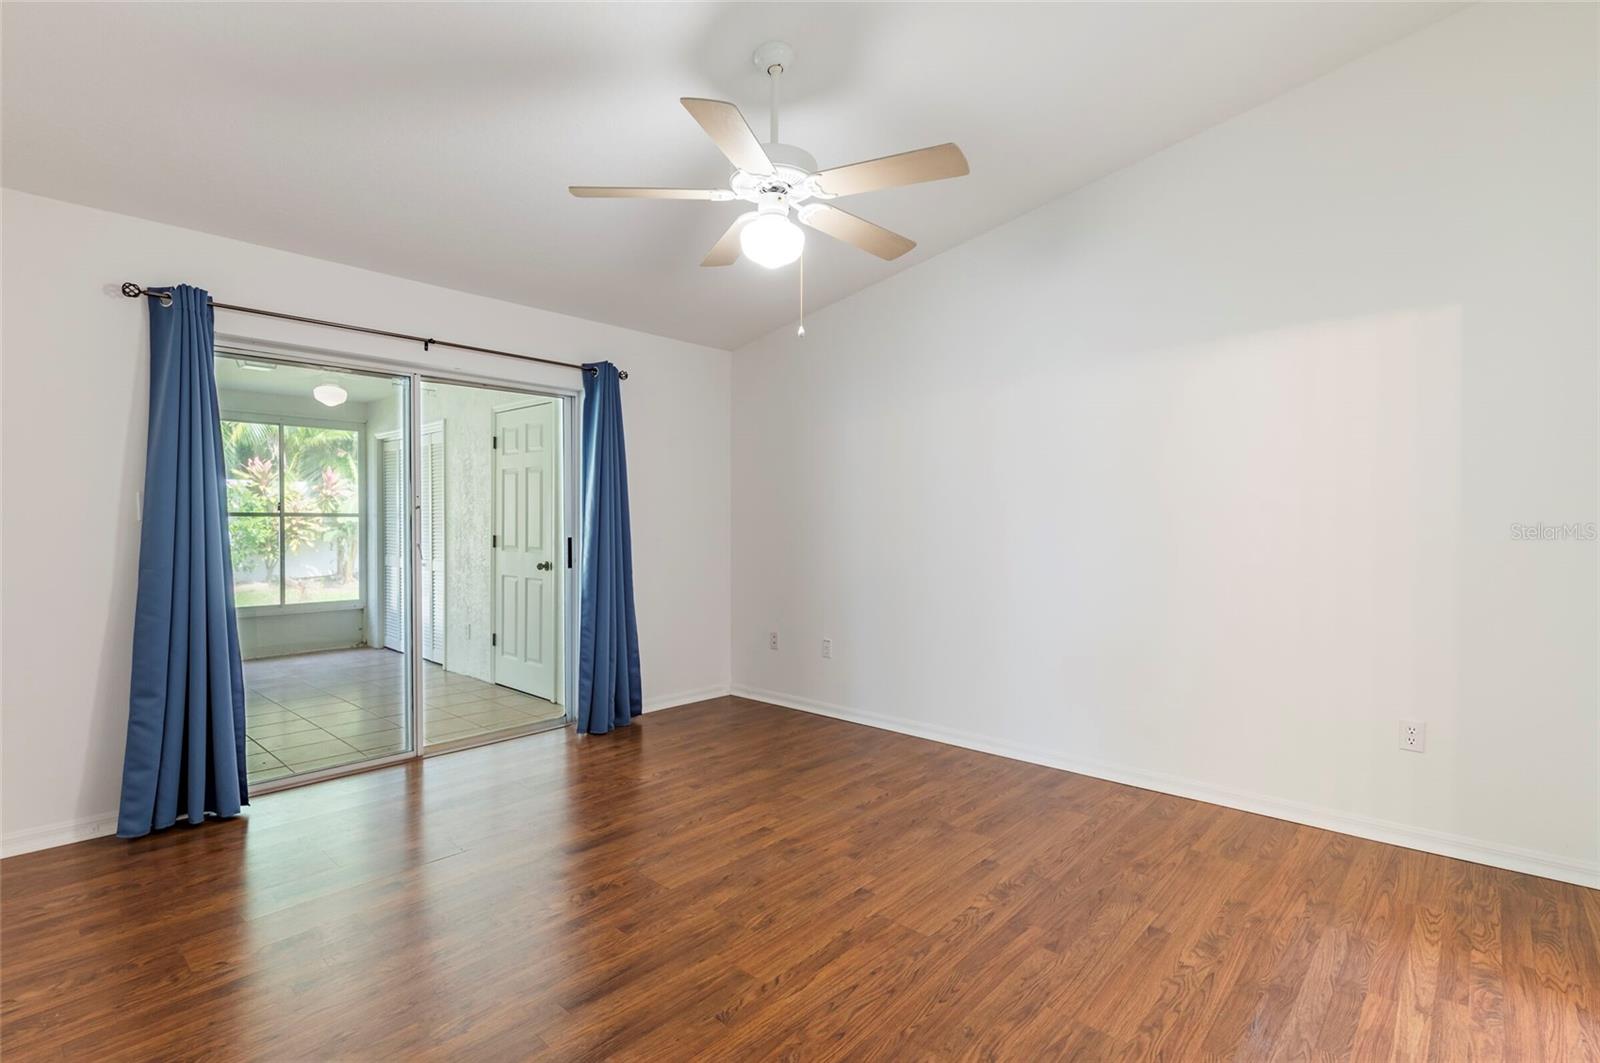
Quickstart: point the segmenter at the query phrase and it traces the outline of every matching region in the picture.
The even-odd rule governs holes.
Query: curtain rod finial
[[[129,298],[137,298],[143,296],[159,299],[162,307],[170,307],[173,303],[172,295],[168,292],[154,291],[144,288],[132,282],[123,282],[120,289],[123,296]]]

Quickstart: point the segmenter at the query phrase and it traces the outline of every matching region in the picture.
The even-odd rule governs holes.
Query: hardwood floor
[[[264,797],[242,819],[125,842],[107,838],[0,862],[0,1043],[6,1059],[762,1059],[775,1058],[1228,1059],[1600,1059],[1600,892],[1370,842],[734,698],[652,714],[613,736],[546,734]]]

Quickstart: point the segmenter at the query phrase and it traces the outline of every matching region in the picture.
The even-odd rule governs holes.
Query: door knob
[[[553,570],[553,562],[540,562],[535,566],[539,570],[544,571]]]

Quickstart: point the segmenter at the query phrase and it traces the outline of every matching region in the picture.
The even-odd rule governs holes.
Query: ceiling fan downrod
[[[770,81],[770,101],[769,143],[779,143],[779,113],[781,77],[784,69],[781,64],[775,64],[767,70]]]
[[[788,43],[779,41],[769,41],[758,47],[751,58],[754,65],[768,75],[770,84],[769,144],[780,144],[779,127],[781,77],[786,67],[794,61],[794,50]]]

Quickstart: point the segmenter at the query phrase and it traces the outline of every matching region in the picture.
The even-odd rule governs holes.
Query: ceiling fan
[[[792,209],[800,223],[889,261],[913,249],[914,241],[833,206],[827,200],[869,191],[967,175],[969,164],[956,144],[949,143],[819,171],[814,158],[802,149],[779,142],[779,89],[782,72],[793,62],[794,50],[784,42],[768,42],[756,50],[752,61],[771,78],[770,142],[760,143],[736,105],[729,102],[687,97],[680,101],[735,168],[727,189],[570,186],[571,195],[587,198],[642,198],[749,202],[756,208],[738,217],[701,262],[702,266],[728,266],[742,254],[771,270],[795,262],[804,250],[805,233],[789,219]]]

